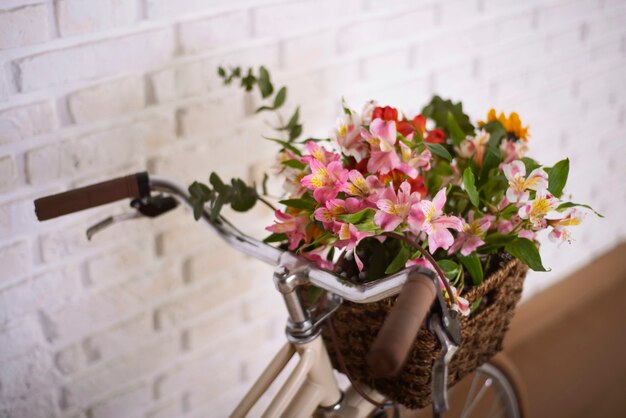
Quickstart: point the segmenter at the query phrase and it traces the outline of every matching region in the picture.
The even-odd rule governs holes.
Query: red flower
[[[428,134],[424,140],[425,142],[432,143],[436,143],[441,144],[445,143],[445,134],[442,130],[438,129],[432,129]]]
[[[403,121],[401,121],[396,123],[396,127],[397,131],[403,135],[405,137],[406,137],[412,133],[413,133],[415,129],[414,129],[413,125],[409,122]]]
[[[426,117],[420,114],[416,116],[415,116],[413,120],[413,123],[416,128],[423,134],[425,130],[426,124]]]
[[[389,106],[385,106],[384,108],[380,107],[377,107],[374,109],[372,119],[380,118],[386,121],[398,121],[398,110]]]
[[[411,188],[411,193],[416,192],[420,194],[422,198],[427,195],[427,191],[426,186],[425,186],[423,177],[421,175],[414,178],[416,179],[407,178],[406,181],[410,184]]]

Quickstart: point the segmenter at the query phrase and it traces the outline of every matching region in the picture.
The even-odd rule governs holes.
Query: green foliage
[[[463,176],[463,184],[471,202],[473,206],[479,208],[479,195],[475,185],[475,178],[473,173],[469,167],[464,170]]]
[[[256,85],[257,86],[262,99],[269,99],[276,92],[268,70],[264,66],[260,66],[257,73],[251,67],[246,71],[246,76],[242,76],[243,73],[241,68],[237,67],[227,70],[223,67],[218,67],[218,76],[223,79],[224,84],[229,85],[236,79],[240,79],[240,85],[248,92],[252,91]],[[303,128],[299,121],[299,108],[297,108],[287,124],[276,128],[277,131],[286,131],[288,138],[285,142],[291,143],[302,134]],[[276,112],[285,104],[287,97],[287,87],[281,87],[276,93],[270,105],[264,105],[257,108],[256,113],[267,111],[272,111]]]
[[[515,239],[505,244],[505,250],[510,254],[519,259],[526,264],[532,269],[536,271],[547,271],[542,264],[540,255],[536,245],[528,239],[516,237]]]
[[[452,280],[453,279],[459,274],[460,268],[458,264],[451,260],[445,259],[437,261],[437,263],[441,268],[444,272],[447,277]]]
[[[569,170],[569,159],[564,159],[553,166],[549,171],[548,190],[556,197],[560,197],[567,181]]]
[[[257,81],[258,86],[261,93],[262,98],[267,98],[272,94],[274,90],[273,86],[271,82],[269,73],[265,67],[261,66],[259,69],[259,77]],[[251,73],[252,71],[250,68],[249,72]]]
[[[193,206],[194,217],[197,221],[202,215],[205,205],[209,204],[209,217],[211,221],[215,221],[218,217],[224,205],[229,205],[233,210],[241,212],[250,210],[256,203],[259,197],[255,189],[247,185],[241,179],[233,178],[230,184],[225,184],[216,173],[211,173],[209,180],[212,188],[205,184],[195,181],[189,187],[190,199]]]
[[[425,116],[434,120],[438,128],[442,129],[451,135],[449,124],[449,114],[452,114],[454,120],[463,133],[467,135],[472,135],[474,132],[474,126],[470,123],[469,118],[463,111],[462,104],[459,102],[455,104],[450,100],[444,100],[438,96],[434,96],[430,103],[422,109],[422,114]]]
[[[447,121],[449,133],[452,140],[455,146],[459,146],[461,142],[465,139],[466,135],[462,130],[456,121],[456,120],[451,112],[448,112],[448,117]]]
[[[312,211],[315,209],[315,202],[312,200],[304,198],[298,198],[294,199],[288,199],[282,200],[278,203],[284,204],[283,205],[297,209]]]
[[[395,273],[399,271],[405,267],[406,263],[411,257],[412,253],[406,246],[402,245],[399,251],[396,256],[388,266],[385,271],[385,274],[391,274]]]
[[[500,122],[496,120],[497,121],[492,121],[485,124],[482,128],[491,135],[488,142],[488,146],[495,147],[499,147],[501,141],[506,135],[506,131]]]
[[[286,166],[289,167],[301,170],[305,169],[307,165],[298,160],[292,160],[294,159],[290,160],[282,161],[281,164]]]
[[[529,175],[532,171],[541,166],[537,161],[529,157],[525,157],[520,160],[524,163],[526,172]]]
[[[437,155],[449,161],[452,161],[452,157],[448,150],[442,145],[441,144],[427,143],[425,142],[424,144],[432,153]]]
[[[372,208],[367,208],[353,214],[345,214],[335,216],[339,219],[347,223],[354,224],[359,224],[359,223],[373,219],[375,212]]]
[[[459,260],[471,276],[474,285],[479,285],[483,282],[484,278],[484,274],[481,262],[477,254],[474,252],[468,256],[458,255]]]
[[[502,155],[499,148],[492,146],[488,145],[485,150],[482,169],[479,177],[478,184],[481,185],[485,184],[489,179],[492,170],[498,167],[502,161]]]

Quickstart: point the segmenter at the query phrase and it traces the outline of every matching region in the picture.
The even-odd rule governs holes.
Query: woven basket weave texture
[[[395,300],[395,296],[372,304],[358,304],[345,302],[333,316],[332,320],[335,327],[338,343],[336,348],[333,344],[329,332],[325,328],[323,335],[334,367],[341,371],[335,350],[340,350],[351,377],[361,383],[374,388],[387,397],[413,409],[428,406],[431,398],[431,373],[433,364],[440,354],[441,347],[435,335],[431,333],[424,327],[420,330],[406,362],[399,375],[392,379],[374,379],[364,361],[366,354]],[[449,385],[453,385],[486,361],[502,349],[502,342],[514,313],[515,307],[521,296],[525,276],[528,268],[517,259],[508,258],[500,263],[500,267],[486,278],[482,284],[472,288],[463,295],[472,303],[482,297],[481,307],[470,316],[462,318],[462,339],[461,344],[450,364],[448,373]]]

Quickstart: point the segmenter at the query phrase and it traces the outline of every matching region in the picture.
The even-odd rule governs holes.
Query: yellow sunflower
[[[496,110],[492,108],[488,113],[486,122],[482,121],[477,122],[480,128],[487,123],[497,120],[502,124],[507,133],[511,133],[516,137],[526,142],[530,136],[528,132],[529,126],[522,126],[521,120],[519,116],[516,112],[512,112],[508,117],[502,112],[498,115],[496,115]]]

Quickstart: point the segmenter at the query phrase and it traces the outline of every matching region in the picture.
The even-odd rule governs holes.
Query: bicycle
[[[279,351],[230,416],[244,418],[297,352],[299,361],[265,411],[262,417],[365,417],[400,416],[400,407],[374,390],[354,383],[345,392],[340,390],[321,332],[322,324],[329,319],[344,300],[360,303],[373,302],[399,294],[397,301],[370,350],[367,363],[379,376],[392,376],[402,365],[412,342],[424,322],[440,341],[443,352],[432,369],[432,415],[438,418],[448,411],[456,416],[499,416],[521,418],[525,412],[523,387],[512,364],[502,354],[493,358],[448,391],[447,384],[447,367],[460,341],[460,324],[454,312],[449,309],[437,283],[437,276],[430,270],[418,267],[408,268],[385,278],[362,285],[351,284],[343,278],[291,253],[256,240],[244,234],[221,215],[213,222],[206,210],[200,217],[230,245],[241,252],[275,266],[274,283],[284,300],[288,315],[286,329],[287,342]],[[34,206],[40,221],[129,198],[136,213],[108,217],[86,231],[89,239],[100,230],[122,220],[141,216],[156,217],[177,207],[181,203],[193,209],[189,195],[184,188],[167,179],[149,176],[143,172],[37,199]],[[319,313],[305,308],[298,291],[299,287],[311,284],[326,290],[325,308]]]

